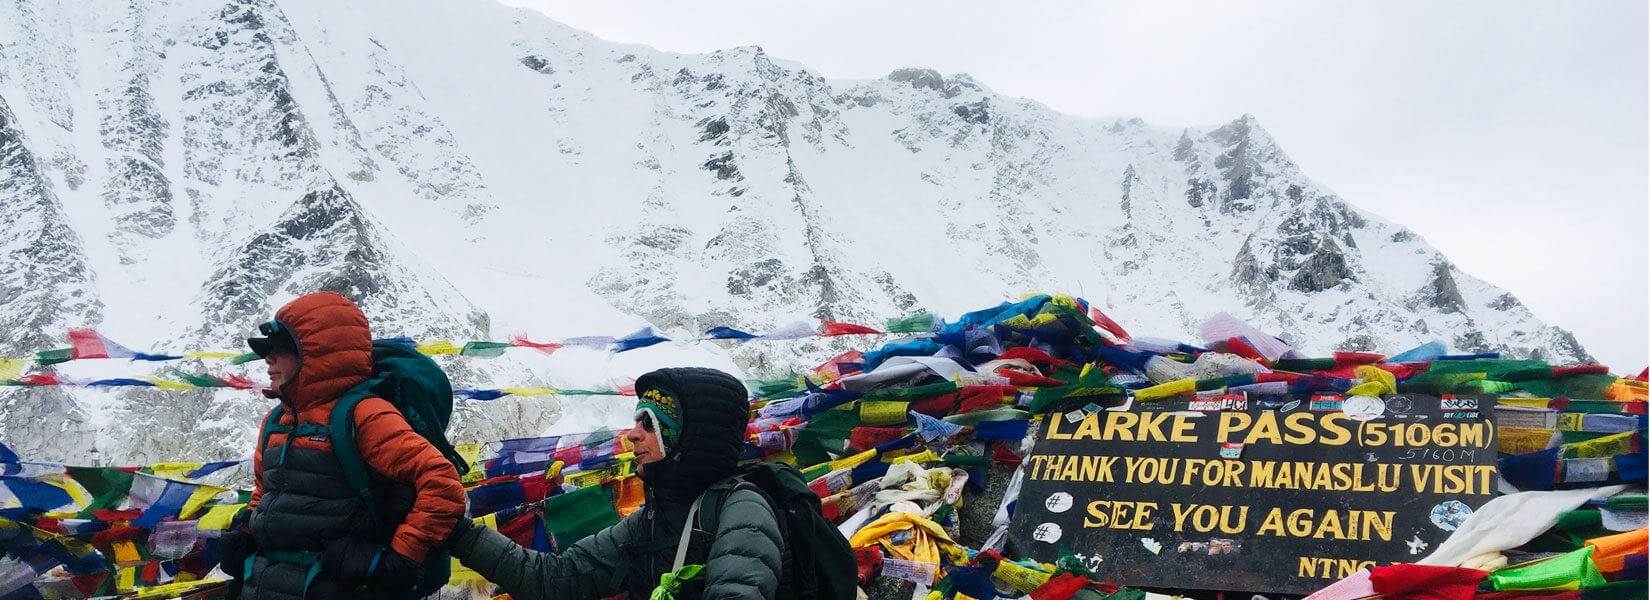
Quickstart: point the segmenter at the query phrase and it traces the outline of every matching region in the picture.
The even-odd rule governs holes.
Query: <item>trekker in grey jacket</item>
[[[734,377],[712,369],[674,368],[653,371],[638,379],[637,425],[624,435],[632,443],[644,488],[645,506],[617,524],[580,541],[558,555],[525,549],[497,532],[463,519],[448,543],[454,556],[518,600],[597,600],[628,591],[630,600],[648,600],[665,575],[672,573],[681,536],[695,502],[708,487],[735,474],[749,419],[749,400],[744,386]],[[694,532],[687,557],[705,557],[702,573],[688,581],[686,568],[678,588],[665,596],[677,600],[773,600],[781,577],[784,545],[773,510],[762,493],[742,487],[725,496],[716,532]]]

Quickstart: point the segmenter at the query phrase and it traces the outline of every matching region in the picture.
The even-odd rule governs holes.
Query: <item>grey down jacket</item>
[[[666,509],[644,508],[608,528],[582,540],[558,555],[523,548],[491,528],[475,527],[455,542],[452,555],[518,600],[597,600],[629,591],[631,600],[646,600],[662,574],[670,571],[686,511],[665,503]],[[783,542],[772,510],[763,496],[751,490],[735,490],[727,496],[708,554],[703,581],[683,588],[676,600],[773,600],[781,574]]]

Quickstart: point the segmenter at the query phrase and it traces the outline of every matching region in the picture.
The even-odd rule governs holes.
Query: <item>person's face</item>
[[[269,376],[271,380],[271,387],[278,391],[295,377],[298,368],[297,356],[294,352],[283,348],[277,348],[270,351],[264,358]]]
[[[660,460],[664,457],[662,446],[658,433],[651,417],[643,413],[638,413],[635,426],[628,430],[625,435],[626,440],[631,444],[636,464],[641,467]]]

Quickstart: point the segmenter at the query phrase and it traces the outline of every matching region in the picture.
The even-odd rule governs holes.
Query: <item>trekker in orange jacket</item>
[[[370,396],[352,411],[356,446],[373,475],[372,496],[385,520],[385,530],[376,530],[363,497],[348,485],[327,433],[292,436],[275,431],[254,455],[255,482],[248,525],[225,534],[221,547],[223,570],[243,584],[243,598],[288,600],[342,598],[411,598],[427,553],[439,547],[466,512],[466,497],[456,470],[443,455],[415,431],[388,401]],[[323,292],[303,296],[283,306],[263,329],[266,337],[248,339],[249,345],[266,360],[273,386],[264,394],[283,403],[279,425],[328,425],[332,407],[343,393],[372,376],[372,338],[363,311],[339,294]]]

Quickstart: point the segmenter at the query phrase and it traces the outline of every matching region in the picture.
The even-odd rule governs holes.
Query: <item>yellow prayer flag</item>
[[[485,473],[481,465],[480,455],[481,451],[481,444],[469,443],[467,444],[458,444],[454,446],[455,450],[470,468],[469,472],[462,477],[462,483],[473,483],[485,479]]]
[[[192,493],[180,512],[180,519],[189,519],[202,509],[206,503],[222,493],[230,491],[226,488],[200,484]]]
[[[1008,583],[1021,593],[1028,594],[1045,583],[1052,577],[1052,573],[1046,573],[1019,565],[1007,560],[1001,560],[993,574],[998,579]]]
[[[1629,431],[1622,433],[1571,444],[1564,445],[1563,456],[1567,458],[1599,458],[1632,452],[1632,438],[1637,432]]]
[[[1498,406],[1513,406],[1531,408],[1547,408],[1550,402],[1550,398],[1520,398],[1504,397],[1497,401]]]
[[[117,574],[116,585],[117,591],[124,593],[132,591],[135,587],[136,583],[136,569],[133,567],[126,567],[119,569]],[[130,548],[131,542],[116,542],[117,553],[121,543]]]
[[[59,473],[43,477],[40,481],[63,490],[69,495],[76,507],[83,507],[92,502],[92,498],[83,487],[66,474]]]
[[[1029,329],[1032,325],[1032,321],[1024,315],[1016,315],[1008,319],[1001,321],[1000,324],[1006,326],[1021,329]]]
[[[869,426],[884,426],[904,423],[908,418],[909,403],[900,401],[860,401],[859,406],[859,416],[863,424]]]
[[[162,478],[183,481],[190,481],[186,474],[204,466],[204,463],[170,462],[164,462],[162,463],[156,463],[149,466],[151,473]]]
[[[118,540],[112,543],[112,548],[114,555],[116,566],[126,566],[143,563],[141,556],[131,540]]]
[[[142,600],[147,599],[174,598],[180,597],[192,590],[213,585],[227,579],[194,580],[188,572],[181,572],[175,582],[165,584],[145,587],[139,590],[133,598]]]
[[[896,457],[888,461],[893,464],[908,462],[924,463],[941,461],[943,459],[930,448],[919,453]]]
[[[543,387],[511,387],[509,388],[503,388],[499,391],[512,395],[519,396],[534,396],[557,395],[561,393],[558,389]]]
[[[778,462],[795,466],[797,460],[794,454],[788,451],[772,454],[764,460],[771,462]]]
[[[1145,401],[1193,393],[1196,389],[1196,378],[1187,378],[1153,386],[1136,391],[1134,396],[1137,401]]]
[[[1559,435],[1555,429],[1535,428],[1500,427],[1495,431],[1498,435],[1498,452],[1506,454],[1523,454],[1545,450],[1558,443]]]
[[[184,358],[205,359],[225,359],[234,358],[242,355],[244,353],[238,352],[208,351],[199,351],[197,352],[191,352],[184,354]]]
[[[498,530],[497,513],[491,513],[478,518],[474,520],[477,525],[481,525],[496,530]]]
[[[202,530],[225,530],[229,528],[233,519],[239,511],[245,508],[248,504],[219,504],[211,507],[197,522],[197,529]]]
[[[152,383],[158,388],[164,390],[176,391],[196,389],[197,386],[183,382],[168,380],[150,376],[140,376],[139,379]]]
[[[1357,393],[1349,390],[1346,395],[1365,395],[1378,396],[1386,394],[1392,394],[1397,392],[1395,375],[1389,371],[1371,365],[1360,365],[1354,369],[1355,376],[1365,382],[1353,388],[1354,390],[1363,389]]]
[[[866,463],[876,456],[876,451],[873,449],[858,454],[829,462],[830,467],[827,471],[835,471],[845,469],[851,469]]]
[[[437,340],[439,341],[429,342],[419,344],[414,348],[420,353],[431,356],[436,355],[444,355],[459,354],[463,348],[447,340]]]
[[[5,358],[0,358],[0,381],[6,380],[17,379],[21,374],[24,366],[29,359]]]

